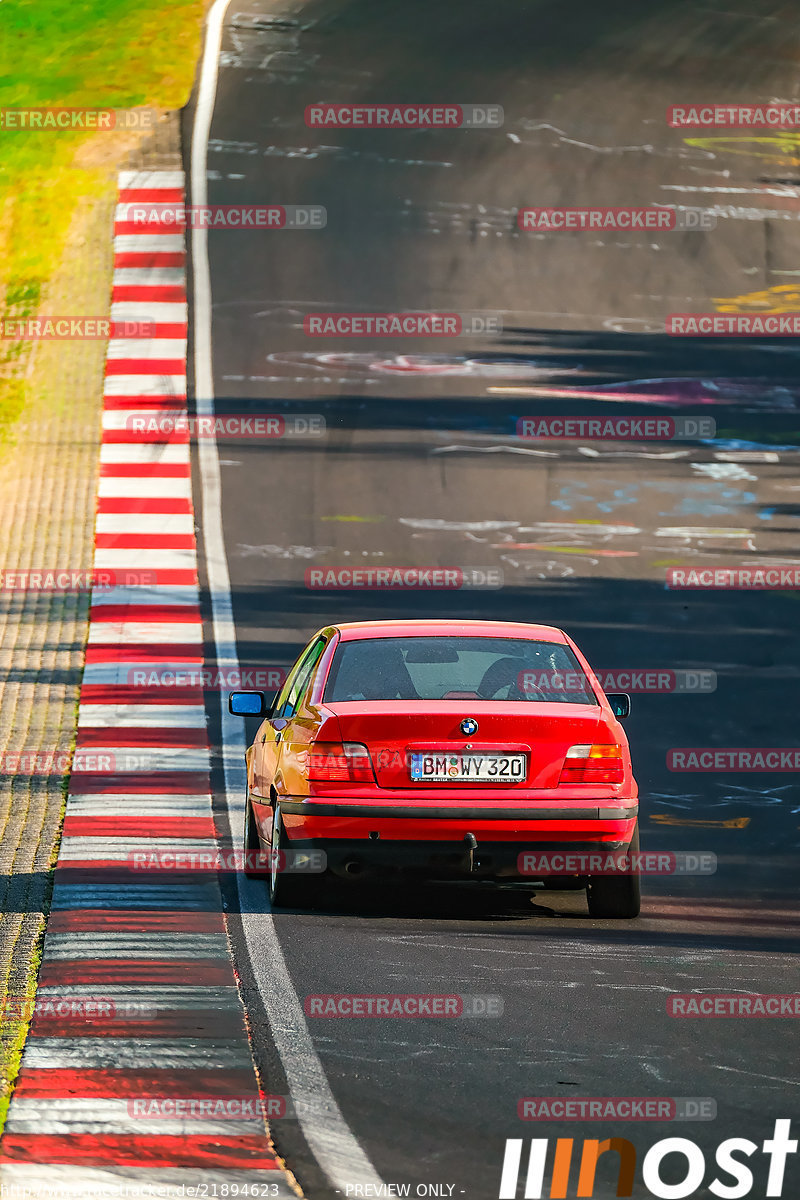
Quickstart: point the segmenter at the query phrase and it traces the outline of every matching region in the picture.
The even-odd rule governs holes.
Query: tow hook
[[[469,832],[464,835],[463,841],[467,844],[468,850],[469,873],[473,873],[475,868],[474,855],[478,845],[477,841],[473,833]]]

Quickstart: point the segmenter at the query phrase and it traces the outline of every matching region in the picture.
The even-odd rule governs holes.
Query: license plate
[[[454,754],[413,753],[411,757],[410,773],[412,781],[429,782],[456,782],[469,781],[487,783],[518,783],[525,779],[525,754],[466,755]]]

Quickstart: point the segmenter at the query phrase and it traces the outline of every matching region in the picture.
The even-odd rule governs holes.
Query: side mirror
[[[606,697],[611,707],[615,717],[619,720],[625,719],[630,715],[631,705],[630,695],[625,693],[609,693]]]
[[[269,696],[259,691],[238,691],[230,693],[228,700],[229,711],[232,715],[265,717],[269,715],[274,702],[274,696]]]

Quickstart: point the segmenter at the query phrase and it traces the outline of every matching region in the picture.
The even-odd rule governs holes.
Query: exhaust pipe
[[[348,860],[344,865],[344,870],[349,875],[358,875],[362,873],[363,867],[361,862],[357,860]]]

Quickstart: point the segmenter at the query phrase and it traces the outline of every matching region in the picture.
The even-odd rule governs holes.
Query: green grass
[[[127,108],[142,106],[165,110],[182,107],[189,97],[200,48],[204,0],[2,0],[0,7],[0,108],[55,107]],[[113,148],[121,136],[113,132],[0,129],[0,318],[36,313],[42,292],[58,267],[71,219],[81,198],[100,195],[112,186]],[[4,343],[0,352],[0,434],[20,413],[25,397],[18,380],[28,349]],[[28,296],[29,310],[22,310],[13,298]]]

